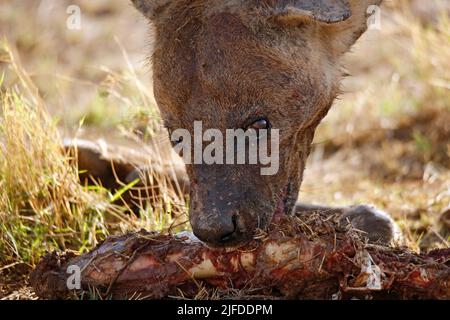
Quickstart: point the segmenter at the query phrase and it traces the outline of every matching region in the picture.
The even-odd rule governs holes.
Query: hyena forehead
[[[312,43],[316,50],[323,50],[330,59],[337,59],[346,52],[367,28],[369,14],[374,12],[372,6],[381,4],[382,0],[227,0],[132,0],[136,8],[142,12],[152,23],[156,30],[155,37],[155,47],[156,51],[164,40],[170,41],[173,46],[178,46],[184,35],[194,41],[210,18],[215,15],[225,13],[237,15],[245,23],[249,24],[258,23],[260,28],[258,31],[263,34],[275,24],[281,26],[295,28],[302,24],[304,33],[292,32],[286,28],[278,28],[278,34],[282,40],[288,39],[288,35],[295,37],[302,36],[306,42]],[[218,34],[224,33],[234,37],[240,37],[240,30],[226,30],[225,25],[223,30],[217,29]],[[294,41],[293,44],[300,43]]]
[[[210,117],[212,109],[219,113],[230,111],[230,106],[246,106],[258,101],[283,99],[287,83],[296,77],[304,91],[307,95],[316,92],[325,100],[330,100],[336,95],[340,76],[339,59],[367,28],[367,13],[370,6],[380,4],[381,0],[238,0],[223,1],[215,0],[133,0],[135,6],[153,23],[155,30],[153,64],[155,95],[161,109],[175,118],[193,122],[195,115]],[[245,70],[254,70],[251,81],[245,77]],[[211,102],[211,97],[221,90],[223,95]],[[258,37],[253,37],[251,31],[259,31]],[[192,110],[191,105],[203,106]],[[281,92],[279,97],[274,92]]]
[[[383,0],[230,0],[226,1],[220,0],[131,0],[137,9],[142,12],[145,16],[156,23],[163,21],[168,18],[175,24],[180,21],[175,21],[171,18],[181,13],[192,18],[203,17],[219,12],[239,12],[243,14],[249,14],[248,19],[252,15],[269,16],[276,19],[285,20],[310,22],[323,25],[330,25],[345,22],[344,29],[347,29],[350,38],[357,38],[366,28],[362,22],[370,14],[368,8],[375,5],[380,5]],[[352,39],[349,41],[354,41],[357,39]]]

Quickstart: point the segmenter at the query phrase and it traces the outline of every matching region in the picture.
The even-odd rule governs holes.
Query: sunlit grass
[[[5,41],[1,48],[3,60],[8,64],[9,71],[17,76],[17,83],[1,92],[0,129],[0,216],[0,265],[19,261],[33,265],[45,251],[70,249],[82,252],[90,249],[112,232],[124,232],[145,227],[150,230],[164,230],[174,223],[169,207],[161,205],[161,210],[155,210],[143,203],[140,218],[129,212],[126,207],[119,207],[113,204],[122,197],[125,192],[134,187],[135,181],[112,194],[100,186],[96,187],[83,187],[79,182],[77,169],[74,165],[73,156],[65,151],[62,146],[62,140],[55,121],[48,113],[44,103],[32,81]],[[154,207],[160,199],[152,199]],[[175,188],[166,183],[166,188]],[[170,199],[166,198],[166,203],[170,203]],[[162,182],[165,177],[158,177]]]
[[[48,114],[43,103],[31,81],[5,43],[3,43],[2,50],[9,59],[9,65],[18,77],[18,84],[1,93],[0,143],[2,156],[0,160],[0,183],[1,189],[0,214],[1,224],[0,259],[2,263],[15,260],[34,264],[41,253],[57,248],[89,247],[97,243],[98,239],[108,235],[108,230],[103,222],[105,213],[112,212],[102,195],[86,192],[78,182],[76,168],[69,164],[70,158],[62,149],[59,135],[54,121]]]

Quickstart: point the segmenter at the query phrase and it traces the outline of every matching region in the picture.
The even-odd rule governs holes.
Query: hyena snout
[[[251,239],[255,230],[258,228],[258,221],[257,217],[260,208],[254,205],[256,200],[252,201],[253,197],[253,192],[244,188],[234,187],[224,184],[205,183],[191,188],[190,197],[190,208],[189,213],[191,226],[194,233],[200,240],[214,247],[232,246],[244,243]],[[247,200],[246,202],[242,201],[243,195]],[[260,200],[262,196],[260,193]]]
[[[200,239],[200,240],[213,246],[224,246],[234,242],[238,241],[240,233],[237,223],[238,215],[233,213],[222,213],[202,214],[205,216],[197,215],[191,212],[191,223],[193,231],[196,237]]]

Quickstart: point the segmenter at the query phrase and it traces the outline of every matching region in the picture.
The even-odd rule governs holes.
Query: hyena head
[[[191,183],[190,210],[190,222],[197,237],[213,246],[235,245],[251,239],[257,229],[263,229],[279,214],[292,213],[298,194],[307,157],[310,151],[315,129],[327,113],[338,93],[341,74],[340,59],[367,28],[369,15],[382,0],[132,0],[136,8],[148,18],[154,31],[152,61],[155,97],[169,132],[182,128],[194,134],[194,122],[201,121],[203,130],[214,129],[226,135],[226,129],[264,130],[266,139],[272,137],[276,130],[278,140],[277,171],[269,175],[261,174],[262,163],[253,164],[187,163],[187,170]]]

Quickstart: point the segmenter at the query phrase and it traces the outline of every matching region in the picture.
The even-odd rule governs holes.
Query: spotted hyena
[[[195,236],[213,246],[237,245],[251,238],[257,229],[264,229],[276,216],[303,211],[321,210],[342,215],[342,221],[348,221],[365,232],[370,241],[390,242],[394,236],[395,224],[387,214],[368,206],[358,206],[347,208],[314,207],[298,204],[297,200],[307,157],[310,153],[315,130],[328,111],[339,93],[342,57],[366,30],[369,16],[382,0],[131,0],[151,23],[154,34],[154,49],[151,55],[155,97],[168,132],[183,128],[192,133],[195,121],[201,121],[204,129],[214,128],[224,132],[229,128],[269,132],[276,129],[279,134],[279,170],[274,175],[261,175],[259,164],[187,164],[186,169],[190,182],[190,220]],[[181,141],[173,141],[175,146]]]

